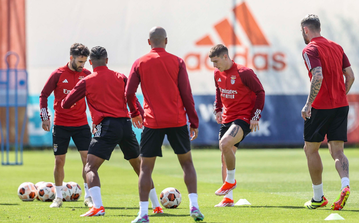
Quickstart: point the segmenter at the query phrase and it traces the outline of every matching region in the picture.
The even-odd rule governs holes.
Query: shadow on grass
[[[0,203],[0,205],[8,206],[13,205],[20,205],[16,203]]]

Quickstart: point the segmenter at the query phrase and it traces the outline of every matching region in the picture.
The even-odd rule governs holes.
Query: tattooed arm
[[[343,69],[343,73],[345,77],[345,84],[346,90],[346,94],[348,94],[353,83],[355,78],[354,79],[354,74],[352,69],[350,68],[352,67],[347,67]]]
[[[303,119],[306,120],[306,118],[310,118],[311,116],[311,106],[319,91],[321,87],[323,78],[322,69],[321,67],[316,67],[311,70],[312,76],[312,78],[310,88],[310,92],[308,96],[307,101],[301,112],[302,116]]]

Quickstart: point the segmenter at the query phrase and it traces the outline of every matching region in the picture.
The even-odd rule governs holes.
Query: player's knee
[[[231,142],[230,144],[230,141],[226,139],[221,139],[219,143],[220,149],[223,151],[221,152],[226,152],[230,151],[233,146]]]
[[[63,168],[65,163],[65,160],[61,158],[57,157],[55,157],[55,168]]]

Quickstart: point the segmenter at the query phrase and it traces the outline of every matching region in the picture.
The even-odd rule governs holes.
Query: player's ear
[[[106,58],[106,64],[108,64],[108,58]]]
[[[165,40],[165,44],[167,44],[168,40],[166,36]]]
[[[151,45],[150,39],[148,39],[148,44]]]
[[[73,59],[73,56],[71,54],[70,56],[70,61],[74,60]]]
[[[90,65],[92,65],[92,61],[90,59],[89,61]]]

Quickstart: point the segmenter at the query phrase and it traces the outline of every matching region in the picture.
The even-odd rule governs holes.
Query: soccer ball
[[[176,189],[172,187],[170,187],[163,190],[160,195],[160,200],[163,207],[168,208],[176,208],[180,205],[181,201],[181,196],[180,192]]]
[[[55,188],[54,184],[50,182],[48,182],[41,184],[38,188],[37,193],[38,191],[38,196],[41,201],[47,202],[51,201],[55,198],[56,194]]]
[[[81,198],[82,192],[81,187],[75,182],[68,182],[68,185],[69,183],[72,187],[71,201],[75,201],[79,200],[80,196]]]
[[[61,190],[63,198],[63,201],[71,201],[72,193],[72,185],[68,183],[63,182],[63,186]]]
[[[46,182],[44,181],[39,181],[41,182],[37,182],[35,185],[36,190],[38,190],[38,187],[42,184]],[[40,200],[38,194],[38,192],[36,198],[38,200]]]
[[[30,182],[23,182],[18,188],[18,194],[19,198],[23,201],[32,201],[36,198],[37,194],[37,192],[34,184]]]

